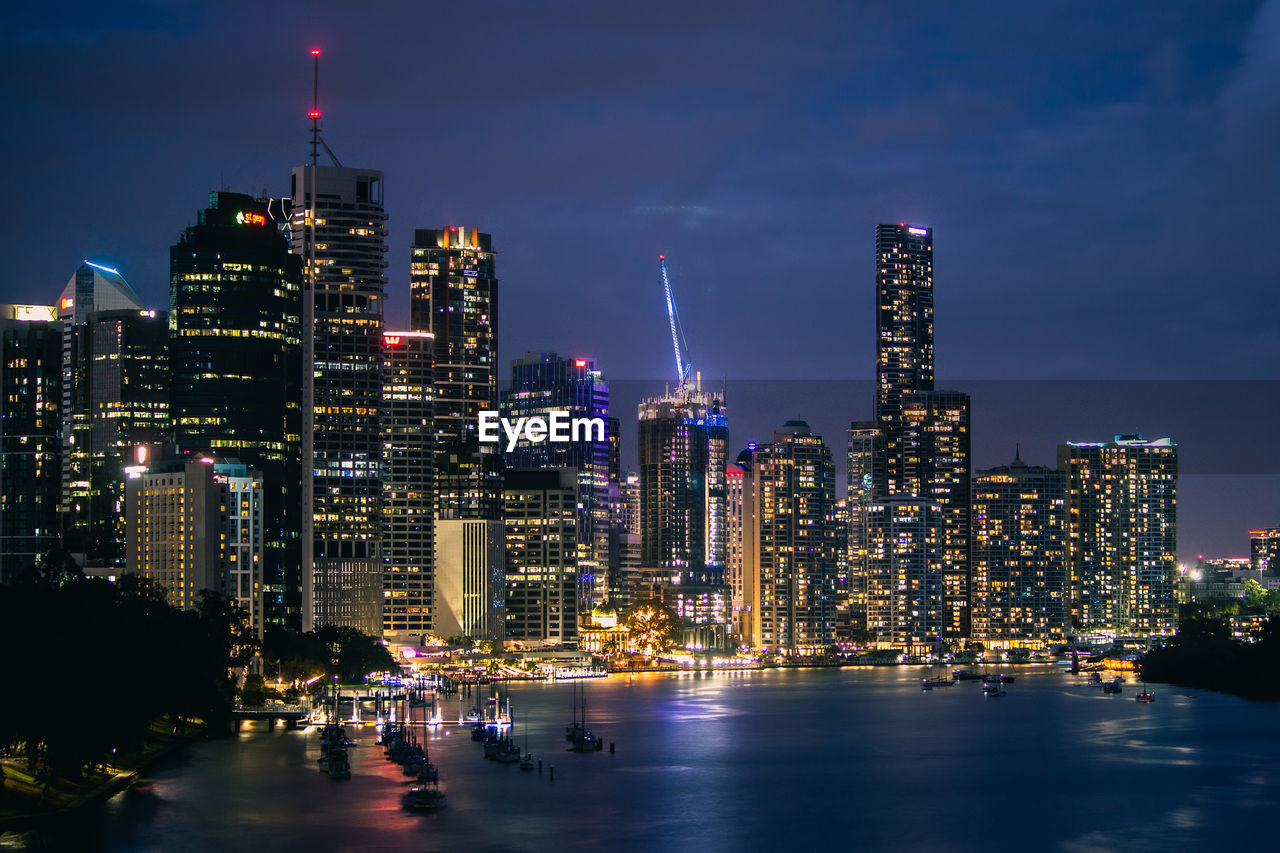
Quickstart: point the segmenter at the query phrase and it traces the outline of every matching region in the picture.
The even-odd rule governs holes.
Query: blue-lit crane
[[[692,369],[692,361],[685,361],[682,357],[682,343],[685,356],[689,354],[689,348],[676,311],[670,282],[665,263],[665,255],[659,255],[659,263],[669,321],[675,358],[677,378],[682,387],[688,382]]]

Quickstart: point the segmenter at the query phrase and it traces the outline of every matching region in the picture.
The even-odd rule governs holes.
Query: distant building
[[[904,492],[938,504],[941,508],[940,529],[944,576],[944,636],[953,641],[971,636],[971,611],[969,583],[970,507],[971,502],[970,397],[961,391],[905,391],[901,397]]]
[[[62,328],[61,487],[62,544],[87,566],[120,565],[121,559],[112,519],[105,516],[111,501],[101,499],[103,494],[119,493],[119,489],[102,481],[110,466],[104,464],[105,447],[95,448],[94,387],[92,370],[95,360],[91,320],[103,312],[146,312],[146,307],[117,269],[87,259],[78,267],[63,290],[57,303],[58,319]],[[110,362],[112,343],[117,350],[122,342],[112,342],[105,333],[97,336],[98,366],[111,368],[119,379],[118,365]],[[95,449],[100,459],[97,478],[94,474]],[[99,422],[99,436],[103,426],[114,426]]]
[[[867,581],[869,545],[869,515],[871,506],[883,495],[885,489],[884,450],[882,434],[875,421],[855,421],[850,424],[848,433],[847,466],[847,494],[849,523],[847,533],[847,548],[848,580],[845,606],[849,609],[850,629],[857,632],[866,631]]]
[[[867,624],[876,646],[918,654],[940,651],[945,645],[944,634],[945,616],[943,559],[941,537],[941,507],[936,503],[908,496],[883,499],[870,507],[868,525]]]
[[[389,638],[408,640],[410,635],[435,634],[436,603],[435,599],[434,440],[432,425],[432,340],[429,332],[387,331],[384,335],[384,377],[380,428],[382,436],[382,484],[383,610],[382,633]]]
[[[478,442],[479,411],[499,409],[497,382],[499,284],[491,235],[456,226],[439,229],[416,229],[410,252],[410,328],[434,334],[435,376],[436,515],[441,518],[501,519],[503,498],[501,447]]]
[[[726,584],[729,590],[730,608],[730,632],[736,636],[743,637],[746,629],[744,614],[745,608],[743,577],[743,548],[744,468],[731,462],[726,468],[727,524],[727,549]]]
[[[1177,617],[1174,584],[1177,577],[1177,523],[1176,500],[1178,468],[1177,445],[1167,438],[1148,441],[1137,435],[1118,435],[1113,441],[1060,444],[1057,467],[1067,475],[1071,545],[1072,616],[1075,629],[1086,634],[1117,636],[1168,635],[1174,631]]]
[[[57,545],[60,537],[59,501],[61,494],[61,427],[62,331],[58,323],[56,306],[0,305],[0,513],[0,585],[32,569],[41,557]]]
[[[506,552],[506,637],[513,639],[560,643],[576,640],[578,628],[577,577],[577,512],[578,474],[573,468],[555,469],[515,469],[506,471],[504,491]]]
[[[612,439],[604,431],[567,442],[542,441],[535,443],[522,436],[512,451],[503,446],[504,464],[508,469],[544,469],[573,468],[578,476],[578,498],[577,568],[579,608],[587,611],[606,602],[619,585],[609,580],[609,516],[608,493]],[[511,362],[511,386],[502,394],[501,415],[514,422],[520,418],[549,417],[554,411],[567,412],[570,419],[598,419],[601,424],[608,424],[609,388],[593,358],[563,358],[553,353],[529,353]]]
[[[636,472],[626,471],[620,479],[621,501],[622,514],[620,518],[621,527],[638,536],[642,536],[640,475]]]
[[[124,568],[126,540],[124,517],[126,468],[171,442],[169,332],[166,311],[124,309],[92,312],[79,330],[82,337],[80,351],[86,359],[87,395],[76,402],[88,412],[90,465],[89,514],[79,516],[74,526],[88,525],[87,564],[120,571]]]
[[[728,420],[722,396],[685,385],[673,393],[641,402],[639,409],[640,519],[643,564],[647,567],[673,568],[688,574],[691,582],[722,585],[727,555],[727,498],[725,482],[728,446]]]
[[[310,165],[292,169],[291,241],[293,254],[302,260],[304,347],[303,359],[310,364],[304,389],[303,458],[307,459],[302,536],[303,562],[309,571],[304,579],[303,625],[346,625],[377,637],[383,625],[382,547],[379,412],[382,402],[382,368],[387,246],[383,172],[371,169]]]
[[[436,524],[436,562],[434,595],[435,607],[434,632],[443,639],[459,635],[492,639],[500,647],[506,635],[506,606],[505,529],[502,521],[475,519],[437,519]]]
[[[169,350],[173,439],[181,454],[234,458],[261,474],[263,519],[262,582],[265,586],[266,621],[279,626],[300,627],[303,578],[300,532],[303,524],[303,389],[301,264],[278,229],[271,204],[240,193],[216,192],[170,250]]]
[[[757,447],[744,470],[743,501],[743,553],[744,599],[750,591],[750,645],[799,654],[820,653],[835,642],[838,549],[844,547],[844,532],[834,524],[835,474],[830,451],[804,421],[789,421],[775,432],[773,443]]]
[[[1252,578],[1261,582],[1262,574],[1261,570],[1255,568],[1253,559],[1249,557],[1225,558],[1204,558],[1202,555],[1198,557],[1192,580],[1221,583]]]
[[[181,609],[194,608],[202,590],[216,591],[232,599],[247,611],[250,625],[261,637],[265,622],[261,568],[263,552],[262,480],[259,472],[251,471],[237,461],[205,458],[163,460],[145,469],[140,466],[132,473],[126,487],[126,512],[129,532],[127,570],[154,581],[165,589],[169,603]]]
[[[1046,648],[1065,639],[1070,599],[1066,475],[1051,468],[1027,465],[1017,458],[1012,464],[975,473],[972,489],[973,533],[972,560],[974,612],[972,634],[989,648]]]
[[[633,593],[641,564],[641,540],[639,535],[632,533],[623,527],[610,527],[609,540],[610,591],[608,604],[621,612],[633,603]]]
[[[1280,577],[1280,527],[1273,527],[1250,531],[1251,549],[1251,565],[1253,570],[1265,576]]]
[[[877,225],[876,230],[876,317],[877,341],[875,421],[884,444],[884,495],[909,494],[906,452],[904,445],[903,396],[909,392],[932,391],[934,387],[933,229],[900,223]]]

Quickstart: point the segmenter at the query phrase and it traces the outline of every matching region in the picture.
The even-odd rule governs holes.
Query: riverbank
[[[27,829],[94,803],[103,801],[134,784],[139,776],[151,766],[207,736],[207,731],[202,724],[188,723],[181,733],[171,721],[163,720],[153,724],[142,749],[138,753],[116,755],[113,764],[86,773],[78,780],[59,778],[47,780],[33,778],[23,758],[6,758],[0,761],[3,783],[0,787],[0,832]]]
[[[1151,651],[1140,660],[1138,668],[1142,680],[1198,689],[1211,690],[1253,700],[1273,702],[1280,701],[1280,683],[1273,677],[1280,665],[1280,634],[1269,628],[1256,641],[1246,643],[1231,637],[1223,620],[1198,620],[1184,625],[1180,631],[1165,647]]]

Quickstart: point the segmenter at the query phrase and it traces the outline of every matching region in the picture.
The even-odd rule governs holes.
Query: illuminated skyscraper
[[[428,332],[389,331],[384,334],[385,355],[382,410],[381,414],[383,499],[382,506],[384,571],[383,635],[406,641],[406,635],[421,635],[435,632],[435,533],[433,503],[432,360],[432,341]]]
[[[849,521],[847,540],[848,566],[847,601],[852,629],[860,632],[866,630],[866,593],[869,539],[870,507],[884,492],[884,455],[882,435],[875,422],[855,421],[850,424],[848,435],[847,494]]]
[[[1118,435],[1112,442],[1066,443],[1058,448],[1058,466],[1067,476],[1070,523],[1070,558],[1073,600],[1071,614],[1077,632],[1105,636],[1162,635],[1172,633],[1177,623],[1174,584],[1177,578],[1176,499],[1178,468],[1177,445],[1167,438],[1147,441],[1136,435]]]
[[[936,503],[914,497],[900,496],[882,500],[872,505],[868,513],[867,629],[878,647],[899,649],[916,655],[944,650],[943,568],[939,518],[941,509]]]
[[[92,312],[80,330],[84,337],[81,352],[88,358],[86,395],[77,402],[89,412],[90,438],[90,500],[88,553],[90,564],[123,571],[125,563],[125,533],[124,510],[126,467],[134,465],[170,441],[169,333],[166,311],[124,309]]]
[[[885,444],[885,495],[908,494],[902,443],[903,425],[902,416],[903,394],[915,391],[930,391],[934,388],[933,273],[933,243],[931,229],[903,224],[881,224],[876,228],[877,342],[877,385],[875,417]]]
[[[877,470],[873,490],[878,498],[916,497],[941,505],[940,538],[944,567],[942,635],[951,640],[967,639],[972,628],[969,587],[970,397],[958,391],[934,391],[934,334],[933,237],[931,229],[902,223],[879,225],[876,230],[877,336],[877,387],[875,419],[883,452],[883,480]]]
[[[835,642],[839,549],[844,547],[845,535],[835,522],[835,474],[830,451],[804,421],[789,421],[776,431],[772,444],[758,446],[743,469],[743,554],[744,596],[754,587],[748,639],[751,645],[803,654],[820,653]]]
[[[514,639],[560,642],[576,639],[578,630],[576,556],[578,476],[574,469],[549,469],[531,470],[513,469],[506,472],[505,494],[506,568],[506,637]]]
[[[642,540],[642,562],[645,568],[675,569],[687,575],[686,581],[721,586],[727,559],[727,498],[724,478],[727,469],[728,421],[722,395],[685,386],[668,395],[643,401],[639,407],[640,520]]]
[[[744,469],[740,464],[729,463],[726,470],[726,520],[727,540],[726,585],[729,591],[731,614],[731,633],[739,637],[744,637],[747,627],[744,614],[746,610],[743,583],[743,555]]]
[[[302,582],[301,543],[302,422],[301,389],[303,380],[301,264],[278,229],[268,203],[243,194],[220,192],[210,194],[209,204],[170,250],[170,305],[169,318],[173,437],[179,451],[189,457],[200,454],[233,459],[262,474],[262,571],[265,622],[292,627],[299,626]]]
[[[292,251],[304,262],[304,327],[314,327],[314,335],[304,337],[304,360],[312,364],[311,385],[304,385],[304,459],[309,460],[310,479],[304,483],[311,514],[304,514],[304,563],[311,567],[303,616],[305,628],[315,624],[348,625],[376,637],[384,625],[380,505],[382,494],[380,476],[384,286],[387,248],[382,173],[375,170],[312,165],[296,167],[292,174]]]
[[[415,229],[410,255],[410,306],[411,328],[434,334],[435,352],[436,514],[442,518],[501,519],[503,498],[500,447],[478,442],[478,418],[481,410],[497,410],[498,285],[491,236],[470,228]]]
[[[973,636],[989,648],[1046,648],[1065,639],[1069,601],[1066,478],[1062,472],[1049,468],[1027,465],[1018,459],[1009,465],[977,472],[973,480],[973,546],[972,550]]]
[[[579,604],[585,611],[604,603],[620,584],[609,580],[609,521],[608,492],[611,437],[594,433],[568,442],[531,442],[523,436],[512,451],[503,447],[505,467],[525,469],[572,468],[577,472],[579,517],[577,565]],[[537,416],[549,418],[553,411],[568,412],[570,419],[598,419],[603,425],[609,422],[609,389],[593,358],[562,359],[555,353],[530,353],[511,362],[511,387],[502,394],[501,414],[510,420]]]
[[[0,585],[33,568],[38,559],[58,544],[60,532],[59,516],[61,448],[59,439],[61,427],[62,331],[57,322],[57,309],[53,306],[0,305]]]
[[[941,509],[939,536],[943,562],[944,636],[953,640],[970,637],[971,615],[969,579],[970,509],[971,502],[970,399],[967,394],[954,391],[910,391],[902,394],[900,443],[903,471],[903,493],[937,503]]]
[[[109,520],[98,518],[95,525],[95,510],[103,510],[101,500],[95,506],[94,493],[104,491],[93,483],[94,445],[93,392],[91,370],[94,361],[90,325],[91,316],[103,311],[145,311],[142,302],[117,269],[86,260],[77,269],[63,290],[57,303],[58,317],[62,327],[62,406],[61,501],[63,545],[87,565],[99,566],[118,562],[119,555],[109,539],[105,553],[96,540]],[[100,338],[99,343],[105,356],[106,340]]]

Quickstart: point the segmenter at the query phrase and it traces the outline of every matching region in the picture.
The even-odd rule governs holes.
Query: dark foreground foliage
[[[6,701],[0,703],[0,747],[25,759],[29,769],[45,778],[77,779],[84,770],[110,761],[113,751],[137,753],[156,720],[167,717],[178,729],[197,719],[215,730],[228,728],[236,689],[230,668],[241,666],[253,650],[243,639],[242,617],[237,608],[214,594],[205,594],[198,609],[184,612],[166,604],[163,589],[144,579],[128,574],[114,582],[84,576],[65,552],[55,551],[42,560],[35,570],[0,588],[0,648],[5,649],[2,676]]]
[[[1206,618],[1183,621],[1177,633],[1165,647],[1147,653],[1138,666],[1143,680],[1219,691],[1253,699],[1280,700],[1280,628],[1280,617],[1273,616],[1265,625],[1258,642],[1248,643],[1233,639],[1227,621],[1219,618]]]

